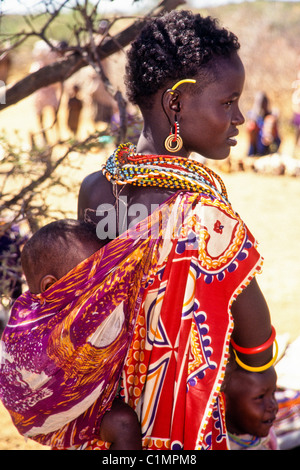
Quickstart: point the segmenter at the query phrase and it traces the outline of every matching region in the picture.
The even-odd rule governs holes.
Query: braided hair
[[[210,17],[203,17],[199,14],[194,14],[189,10],[171,11],[171,12],[148,21],[138,37],[132,44],[127,56],[127,61],[125,81],[127,88],[127,94],[130,101],[140,106],[151,107],[151,97],[160,89],[181,79],[193,77],[202,72],[203,79],[199,86],[203,89],[205,85],[213,80],[212,72],[216,75],[217,71],[216,62],[217,57],[228,57],[240,48],[238,38],[232,33],[224,28],[219,27],[218,20]]]

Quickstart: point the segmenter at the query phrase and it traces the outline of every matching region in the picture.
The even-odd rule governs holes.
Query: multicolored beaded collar
[[[228,435],[230,440],[244,449],[251,447],[258,447],[261,443],[262,442],[261,438],[260,438],[256,436],[248,436],[243,438],[229,432],[228,431]]]
[[[189,190],[195,192],[201,191],[213,196],[220,195],[227,200],[228,198],[226,189],[222,179],[215,172],[204,165],[198,162],[181,157],[165,155],[148,155],[136,154],[136,149],[134,145],[130,143],[120,145],[108,159],[102,170],[108,180],[121,185],[128,183],[139,186],[154,186],[171,189],[180,190]],[[220,183],[218,188],[216,182]]]

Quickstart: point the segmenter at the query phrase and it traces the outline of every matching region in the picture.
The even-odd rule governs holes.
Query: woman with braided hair
[[[256,240],[230,204],[225,186],[220,177],[207,167],[190,159],[191,153],[196,152],[207,159],[220,160],[226,158],[235,144],[239,126],[245,121],[238,106],[246,75],[238,54],[239,44],[235,35],[220,27],[216,20],[183,10],[150,19],[129,50],[126,77],[128,96],[141,110],[144,126],[136,148],[130,143],[120,145],[102,168],[87,177],[81,185],[78,204],[78,219],[93,221],[103,247],[43,294],[21,296],[3,337],[3,365],[11,372],[4,377],[11,384],[20,383],[27,392],[22,400],[13,399],[13,410],[23,433],[57,449],[69,448],[104,449],[110,445],[98,440],[103,416],[110,410],[116,394],[133,408],[141,424],[143,449],[159,450],[228,449],[223,396],[221,390],[231,342],[237,366],[257,373],[271,368],[276,358],[272,352],[276,332],[271,326],[269,310],[254,276],[261,270],[262,259],[257,250]],[[65,395],[57,402],[53,388],[58,372]],[[44,414],[34,412],[49,402]],[[111,350],[115,350],[117,359],[111,360]]]
[[[126,81],[129,100],[140,108],[145,124],[136,148],[129,143],[120,146],[108,160],[103,169],[90,175],[83,181],[79,196],[78,217],[94,219],[99,237],[107,241],[118,236],[124,238],[141,233],[140,222],[144,216],[150,228],[149,239],[156,247],[149,263],[146,282],[122,376],[121,395],[136,411],[141,421],[144,449],[227,449],[227,437],[222,398],[220,393],[231,337],[240,350],[236,356],[240,366],[256,372],[273,366],[275,358],[272,353],[273,339],[269,310],[254,275],[261,270],[262,259],[257,251],[255,239],[230,204],[224,184],[210,169],[189,159],[191,153],[195,152],[208,159],[219,160],[227,158],[245,119],[238,106],[244,83],[245,71],[238,53],[240,47],[237,36],[219,26],[217,20],[184,10],[175,11],[149,21],[129,50],[126,72]],[[156,223],[160,229],[152,231]]]

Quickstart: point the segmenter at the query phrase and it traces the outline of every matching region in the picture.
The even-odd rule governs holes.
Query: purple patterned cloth
[[[10,414],[19,432],[43,444],[63,448],[81,444],[88,439],[98,437],[101,420],[105,412],[109,410],[116,393],[121,372],[132,334],[143,291],[144,268],[152,254],[152,242],[149,237],[133,238],[126,236],[113,241],[76,267],[42,294],[34,295],[27,291],[14,303],[10,319],[3,334],[1,343],[0,398]]]

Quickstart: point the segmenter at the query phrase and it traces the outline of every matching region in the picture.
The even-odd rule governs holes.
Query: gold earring
[[[196,80],[194,79],[185,79],[178,81],[175,85],[168,90],[171,94],[172,94],[175,89],[179,86],[184,83],[191,83],[195,84],[196,82]]]
[[[178,120],[175,120],[174,127],[174,133],[172,128],[171,131],[169,135],[165,140],[164,145],[167,151],[169,152],[173,152],[173,153],[178,151],[182,149],[183,143],[181,136],[179,134],[179,125],[177,121]]]
[[[165,140],[164,145],[167,151],[169,152],[173,152],[174,153],[182,149],[183,143],[182,139],[179,134],[179,125],[175,115],[174,133],[172,128],[170,134]],[[166,90],[163,94],[161,100],[162,106],[165,113],[167,116],[165,109],[164,110],[163,98],[165,93],[168,92],[173,95],[175,89],[182,84],[187,83],[191,83],[195,84],[197,80],[193,79],[184,79],[179,81],[172,86],[172,88]]]

